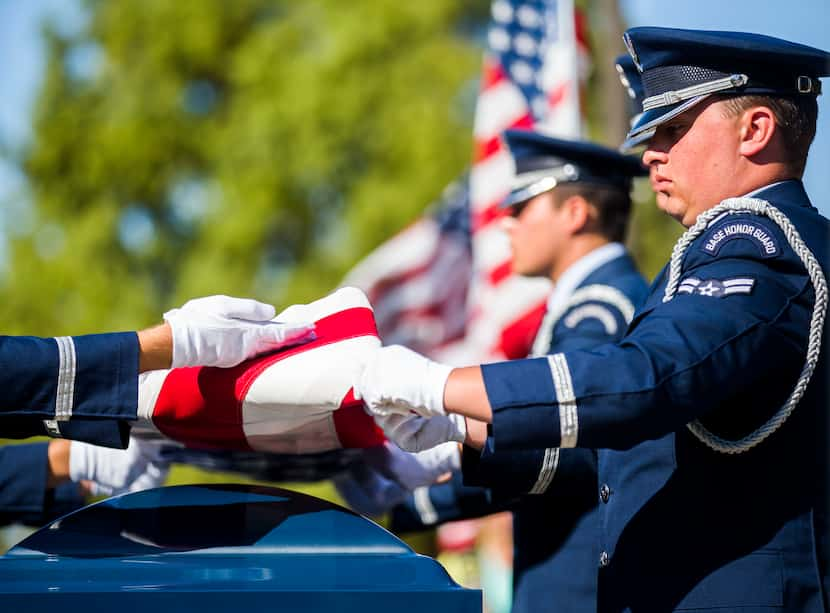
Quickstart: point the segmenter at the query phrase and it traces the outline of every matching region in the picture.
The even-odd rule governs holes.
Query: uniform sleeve
[[[390,517],[390,529],[394,532],[412,532],[424,530],[446,522],[480,517],[504,510],[507,506],[507,501],[498,502],[493,499],[490,491],[481,487],[464,486],[461,472],[455,472],[450,480],[444,483],[418,488],[408,495],[406,499],[392,510]]]
[[[102,437],[110,441],[118,440],[123,426],[115,423],[102,428],[88,422],[104,420],[113,422],[135,420],[137,408],[138,343],[135,332],[71,337],[45,338],[0,336],[0,384],[3,390],[3,399],[0,405],[0,427],[4,436],[28,436],[45,433],[71,438],[73,433],[90,442],[98,442]],[[45,420],[50,423],[40,425]]]
[[[85,504],[77,484],[73,483],[62,484],[56,488],[47,490],[46,483],[47,478],[48,442],[29,444],[0,446],[0,524],[4,525],[17,522],[35,526],[40,526]]]
[[[751,241],[733,241],[713,257],[703,252],[698,243],[693,243],[687,255],[679,291],[671,301],[649,300],[650,306],[639,313],[627,335],[618,343],[591,350],[567,351],[543,358],[482,366],[487,391],[493,410],[493,432],[496,450],[555,447],[628,448],[644,440],[657,438],[677,429],[696,418],[716,414],[746,403],[751,395],[768,413],[752,416],[758,426],[787,399],[804,362],[814,294],[803,265],[793,253],[780,250],[772,259],[761,256]]]
[[[561,492],[564,497],[575,491],[574,485],[594,481],[596,477],[596,453],[589,449],[562,449],[558,448],[510,450],[498,453],[494,453],[494,438],[488,437],[486,446],[480,451],[466,447],[462,456],[462,472],[465,485],[486,487],[492,490],[493,501],[507,501],[523,495],[539,495],[554,491]]]

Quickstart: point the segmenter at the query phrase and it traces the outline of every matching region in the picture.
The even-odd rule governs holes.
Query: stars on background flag
[[[488,36],[489,49],[484,54],[483,76],[474,125],[474,159],[470,181],[474,268],[470,298],[470,314],[465,341],[445,356],[458,363],[525,357],[544,313],[544,302],[552,287],[548,280],[522,278],[511,274],[509,241],[497,222],[505,214],[498,205],[507,193],[514,171],[512,160],[500,137],[506,129],[536,129],[559,137],[578,138],[582,132],[582,115],[580,105],[580,76],[588,73],[584,68],[587,51],[582,23],[576,16],[571,0],[495,0],[492,5],[492,21]]]
[[[497,206],[507,192],[514,171],[512,161],[500,138],[505,129],[538,129],[556,136],[576,138],[581,134],[580,79],[586,77],[588,52],[582,19],[575,15],[572,0],[495,0],[491,6],[492,21],[489,27],[473,133],[473,160],[466,189],[462,189],[464,206],[452,205],[454,198],[445,198],[437,216],[432,214],[416,222],[375,250],[349,274],[343,283],[359,286],[369,295],[384,343],[401,343],[444,362],[459,365],[526,356],[544,312],[545,299],[551,288],[549,280],[521,278],[511,274],[509,243],[497,222],[504,213]],[[467,217],[466,223],[446,222],[454,218]]]

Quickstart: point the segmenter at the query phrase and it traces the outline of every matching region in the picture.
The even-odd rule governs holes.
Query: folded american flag
[[[370,354],[380,346],[371,306],[363,292],[354,288],[344,288],[308,305],[294,305],[276,316],[279,321],[316,321],[316,340],[253,359],[228,369],[203,367],[155,371],[142,375],[139,387],[139,416],[143,421],[142,434],[149,430],[191,448],[260,451],[282,454],[308,454],[343,448],[361,448],[381,444],[385,438],[352,393],[352,383]]]

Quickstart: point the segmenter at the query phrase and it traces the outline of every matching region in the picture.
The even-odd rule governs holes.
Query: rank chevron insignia
[[[678,293],[693,294],[702,296],[722,298],[729,295],[738,294],[750,294],[755,284],[755,279],[743,277],[724,279],[700,279],[691,277],[682,281],[677,289]]]

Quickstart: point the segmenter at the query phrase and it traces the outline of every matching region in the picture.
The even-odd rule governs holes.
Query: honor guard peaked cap
[[[617,57],[615,61],[615,66],[622,84],[631,101],[630,108],[632,109],[630,123],[632,127],[637,123],[642,113],[642,106],[645,96],[641,76],[631,56],[626,53]],[[627,137],[619,149],[624,153],[628,153],[652,136],[654,129],[649,129],[633,137]]]
[[[830,76],[830,54],[823,50],[776,38],[752,33],[690,30],[653,27],[636,27],[628,30],[624,36],[624,42],[641,76],[644,91],[643,112],[628,134],[628,138],[635,137],[664,123],[695,105],[710,95],[765,95],[794,97],[819,95],[821,91],[820,77]]]
[[[524,201],[564,183],[585,183],[615,188],[630,191],[632,177],[647,175],[647,170],[637,157],[623,155],[615,150],[591,143],[553,138],[537,132],[517,130],[511,130],[504,133],[504,139],[515,162],[515,174],[510,194],[501,202],[501,207],[505,208]]]

